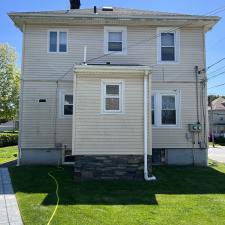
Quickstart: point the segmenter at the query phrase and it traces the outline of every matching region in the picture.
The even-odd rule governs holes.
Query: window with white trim
[[[127,50],[127,28],[125,27],[105,27],[104,30],[104,50],[105,54],[111,53],[122,54],[126,54]]]
[[[60,106],[61,110],[59,111],[62,113],[60,113],[62,117],[71,117],[73,114],[73,95],[69,93],[63,92],[61,92],[61,101]]]
[[[180,125],[180,95],[179,91],[156,91],[152,97],[152,124],[156,127],[179,127]]]
[[[176,103],[175,105],[176,100],[176,96],[174,95],[162,95],[161,98],[161,124],[164,125],[176,125]]]
[[[102,94],[102,111],[105,113],[121,113],[123,109],[122,108],[122,94],[123,88],[122,81],[103,81]]]
[[[66,53],[68,49],[67,32],[63,31],[49,31],[49,49],[48,51],[52,53],[52,52],[59,53]]]
[[[157,31],[157,45],[158,59],[158,63],[177,63],[179,60],[179,40],[180,34],[179,30],[175,30],[175,28],[158,28]]]

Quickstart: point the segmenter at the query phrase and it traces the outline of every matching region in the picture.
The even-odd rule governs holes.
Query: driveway
[[[208,150],[208,155],[210,159],[220,162],[225,163],[225,146],[220,146],[222,147],[210,148]]]

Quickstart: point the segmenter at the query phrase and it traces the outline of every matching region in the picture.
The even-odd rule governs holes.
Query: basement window
[[[152,163],[156,165],[158,165],[165,164],[166,162],[166,153],[165,149],[153,149],[152,152]]]
[[[49,31],[49,47],[48,51],[51,53],[66,53],[68,49],[67,42],[68,42],[67,37],[68,35],[66,31]]]

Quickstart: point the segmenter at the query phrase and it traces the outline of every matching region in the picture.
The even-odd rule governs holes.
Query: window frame
[[[182,128],[181,124],[181,94],[180,90],[175,90],[173,91],[153,91],[151,96],[155,96],[155,118],[155,124],[151,126],[154,128]],[[176,119],[176,124],[162,124],[162,96],[175,96],[175,101]]]
[[[69,34],[68,29],[50,29],[48,30],[47,45],[47,53],[52,54],[67,54],[69,51],[68,45],[69,46],[68,42],[68,38]],[[57,47],[55,52],[51,52],[50,49],[50,33],[52,32],[56,32],[57,34],[57,44],[56,48]],[[66,51],[64,52],[59,51],[60,45],[60,39],[59,41],[60,34],[61,32],[65,32],[67,35],[66,41],[67,43],[66,47]]]
[[[152,104],[151,107],[151,115],[150,115],[152,119],[152,111],[154,112],[154,121],[152,120],[152,126],[155,127],[156,125],[156,98],[155,94],[152,94],[151,97],[151,103],[153,103],[154,108],[152,109]],[[153,101],[152,99],[153,96]]]
[[[179,64],[180,60],[180,31],[178,28],[174,27],[159,27],[161,28],[157,28],[157,63],[160,64]],[[174,57],[175,59],[173,61],[169,60],[162,60],[162,49],[161,34],[163,33],[173,33],[174,35]]]
[[[62,118],[72,118],[74,113],[74,99],[73,92],[71,91],[62,90],[58,93],[60,94],[59,111],[59,117]],[[65,100],[65,96],[67,95],[72,95],[73,97],[73,104],[68,104],[71,105],[73,106],[73,114],[69,115],[65,115],[64,112]]]
[[[105,26],[104,29],[104,54],[109,54],[111,53],[115,55],[127,55],[127,27],[111,26]],[[109,33],[112,32],[122,32],[122,51],[109,51],[108,49],[109,37]]]
[[[120,80],[102,80],[101,83],[101,114],[123,114],[124,112],[124,81]],[[106,90],[106,86],[108,85],[119,85],[119,97],[118,95],[119,101],[119,110],[106,110],[106,103],[105,99],[107,98]],[[115,97],[111,96],[109,96],[113,98]]]

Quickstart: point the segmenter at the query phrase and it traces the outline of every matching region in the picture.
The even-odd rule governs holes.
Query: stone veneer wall
[[[144,162],[143,155],[76,155],[75,158],[74,171],[75,179],[144,179]],[[152,157],[148,155],[148,165],[149,173],[153,172],[152,171]]]

